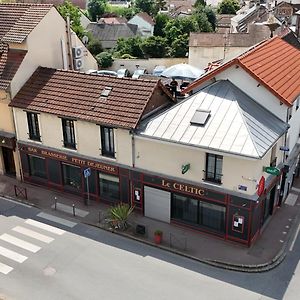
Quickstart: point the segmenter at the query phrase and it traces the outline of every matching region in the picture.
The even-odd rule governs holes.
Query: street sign
[[[84,172],[84,177],[86,178],[90,176],[91,174],[91,168],[86,168],[88,169],[84,169],[83,174]]]
[[[278,168],[274,167],[263,167],[263,171],[269,174],[277,176],[280,174],[280,170]]]
[[[289,151],[289,147],[287,146],[280,146],[280,150],[283,151]]]

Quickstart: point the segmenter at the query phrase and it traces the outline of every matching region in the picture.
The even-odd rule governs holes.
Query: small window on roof
[[[105,87],[101,93],[100,97],[108,97],[112,89],[112,87]]]
[[[197,109],[190,122],[192,126],[193,125],[200,126],[204,126],[209,118],[210,116],[210,112],[212,111]]]

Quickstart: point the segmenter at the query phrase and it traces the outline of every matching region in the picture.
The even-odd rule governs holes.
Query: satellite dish
[[[89,40],[88,36],[84,35],[86,36],[83,36],[82,41],[84,45],[87,45]]]

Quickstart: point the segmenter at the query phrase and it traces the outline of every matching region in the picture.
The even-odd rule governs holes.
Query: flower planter
[[[154,240],[155,244],[161,244],[162,240],[162,233],[154,233]]]

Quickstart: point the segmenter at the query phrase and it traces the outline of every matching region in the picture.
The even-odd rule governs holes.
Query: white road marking
[[[36,232],[20,226],[17,226],[12,229],[12,230],[25,235],[41,241],[47,243],[49,243],[53,241],[55,239],[42,234]]]
[[[68,227],[72,228],[78,224],[70,221],[59,217],[53,216],[53,215],[41,212],[37,216],[41,218],[49,220],[56,223],[61,224]]]
[[[2,273],[6,275],[13,270],[13,268],[7,265],[0,262],[0,273]]]
[[[4,256],[10,259],[20,263],[23,263],[28,257],[25,256],[11,250],[5,248],[1,246],[0,247],[0,255]]]
[[[22,248],[31,252],[35,253],[41,249],[42,248],[33,244],[22,240],[11,235],[5,233],[0,236],[0,239],[16,246]]]
[[[50,232],[59,235],[61,235],[65,233],[65,231],[55,227],[39,222],[31,219],[27,219],[25,222],[25,223],[39,228]]]
[[[290,246],[289,251],[292,251],[296,240],[299,233],[300,228],[300,224],[299,224],[295,235]]]

